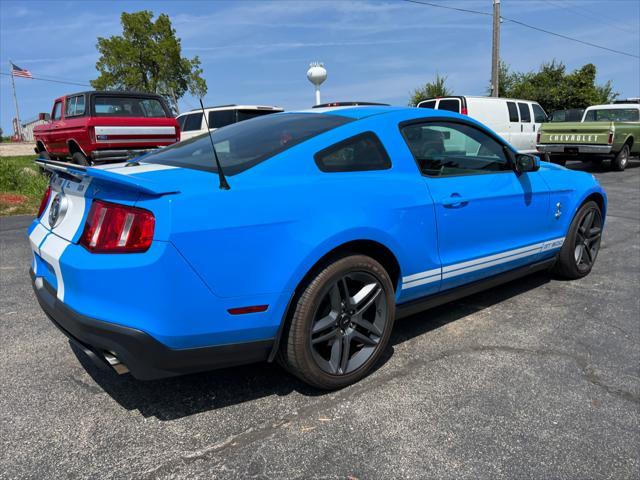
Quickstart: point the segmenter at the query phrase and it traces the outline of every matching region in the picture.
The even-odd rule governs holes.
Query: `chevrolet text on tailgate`
[[[622,171],[626,168],[630,156],[640,154],[640,103],[617,103],[588,107],[584,113],[581,122],[552,122],[544,124],[538,133],[537,146],[538,151],[548,154],[554,163],[565,164],[567,159],[573,159],[600,161],[610,158],[612,170]]]
[[[569,170],[520,152],[488,128],[467,116],[447,111],[383,106],[344,106],[273,114],[243,121],[156,151],[125,164],[94,167],[38,159],[37,163],[53,174],[38,215],[28,230],[33,256],[31,272],[36,297],[51,321],[98,365],[144,380],[278,358],[283,367],[310,384],[325,389],[341,388],[365,377],[385,354],[394,320],[545,268],[571,280],[588,274],[596,261],[606,213],[606,194],[592,175]]]
[[[120,161],[180,141],[180,132],[178,124],[165,101],[160,95],[131,92],[109,92],[89,91],[70,95],[56,99],[48,123],[35,127],[36,152],[43,158],[58,160],[71,160],[74,164],[87,165],[108,162]]]

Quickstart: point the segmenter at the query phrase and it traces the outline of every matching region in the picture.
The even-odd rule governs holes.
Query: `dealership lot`
[[[31,259],[25,232],[28,218],[0,218],[1,291],[0,316],[0,478],[360,478],[636,478],[640,473],[640,414],[640,307],[637,289],[640,281],[640,162],[634,160],[622,174],[605,168],[572,163],[569,167],[594,172],[609,193],[609,208],[603,245],[593,273],[580,281],[566,282],[538,274],[398,322],[391,340],[392,349],[376,372],[359,383],[336,393],[316,392],[272,365],[257,365],[146,383],[98,371],[79,354],[80,364],[63,335],[45,318],[31,291],[28,270]],[[126,287],[135,295],[135,284]]]

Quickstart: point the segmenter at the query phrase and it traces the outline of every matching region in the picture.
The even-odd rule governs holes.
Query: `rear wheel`
[[[599,251],[601,240],[603,223],[601,210],[595,202],[589,201],[580,208],[573,220],[554,269],[555,273],[565,278],[576,279],[584,277],[591,271]]]
[[[342,388],[359,380],[368,374],[386,348],[395,317],[395,305],[392,283],[386,270],[374,259],[361,255],[353,255],[336,260],[323,269],[305,286],[298,300],[286,334],[280,357],[286,368],[302,380],[316,387],[329,390]]]
[[[79,165],[88,166],[90,165],[90,163],[86,156],[81,152],[74,152],[72,156],[72,163]]]
[[[625,144],[621,150],[611,162],[611,169],[615,171],[624,171],[628,163],[630,151],[629,145]]]

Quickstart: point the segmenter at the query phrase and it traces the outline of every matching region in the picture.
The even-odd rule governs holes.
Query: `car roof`
[[[640,105],[631,103],[621,103],[617,104],[612,104],[594,105],[587,107],[587,110],[594,109],[631,109],[640,109]]]
[[[246,110],[273,111],[280,112],[285,110],[281,107],[277,106],[261,105],[249,105],[227,104],[229,105],[224,105],[205,107],[205,111],[237,110],[241,109]],[[182,116],[191,113],[197,112],[201,112],[203,110],[200,108],[195,108],[185,112],[184,112],[177,116]]]
[[[317,113],[336,115],[357,119],[367,118],[371,116],[395,112],[421,110],[425,110],[409,107],[387,106],[377,106],[351,106],[329,107],[316,108],[285,112],[286,113],[304,113],[319,114]]]

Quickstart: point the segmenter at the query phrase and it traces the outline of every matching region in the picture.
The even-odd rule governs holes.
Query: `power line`
[[[545,0],[548,4],[554,5],[572,13],[591,20],[597,20],[598,22],[605,23],[617,29],[626,31],[633,34],[637,34],[638,30],[632,30],[620,25],[618,21],[606,16],[601,13],[595,13],[581,5],[578,9],[571,5],[567,1],[563,2],[550,0]]]
[[[501,15],[501,20],[519,25],[531,29],[578,43],[615,53],[635,58],[640,58],[640,56],[625,52],[582,40],[562,34],[554,32],[531,25],[517,20],[502,16]],[[491,16],[491,13],[480,11],[447,6],[418,0],[402,0],[406,2],[445,9],[487,16]]]
[[[36,80],[50,82],[64,84],[80,86],[87,87],[91,87],[91,85],[77,82],[65,81],[59,80],[55,80],[47,78],[33,76],[29,79]],[[9,77],[13,74],[4,72],[0,72],[0,75],[9,76]]]

